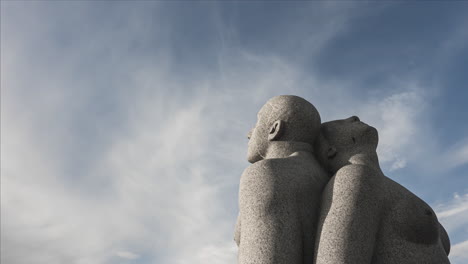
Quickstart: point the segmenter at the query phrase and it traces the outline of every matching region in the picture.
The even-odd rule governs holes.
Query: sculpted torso
[[[448,256],[450,245],[447,234],[439,222],[432,208],[418,197],[399,184],[382,175],[381,185],[385,191],[383,195],[384,199],[382,203],[386,205],[381,217],[382,221],[381,228],[378,233],[376,246],[372,263],[449,263]],[[417,252],[418,258],[414,258],[415,252]]]
[[[402,186],[388,178],[381,172],[375,151],[377,135],[375,130],[359,121],[348,119],[330,125],[325,133],[330,133],[328,141],[334,141],[333,137],[349,137],[350,144],[333,149],[331,155],[325,155],[329,168],[339,168],[324,190],[316,250],[316,263],[334,264],[339,263],[374,263],[378,264],[403,263],[449,263],[448,256],[450,245],[446,232],[439,223],[433,210],[422,200]],[[364,141],[371,140],[375,131],[375,141],[368,145]]]

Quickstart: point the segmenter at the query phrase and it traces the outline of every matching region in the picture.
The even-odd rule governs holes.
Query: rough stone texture
[[[235,239],[239,247],[238,263],[283,263],[352,264],[373,263],[377,264],[410,263],[440,264],[449,263],[450,242],[447,234],[429,205],[405,188],[385,176],[380,169],[377,154],[378,134],[376,129],[362,122],[355,116],[322,124],[318,113],[312,105],[303,99],[295,96],[279,96],[269,100],[259,112],[257,124],[249,133],[248,160],[253,164],[245,170],[241,178],[239,198],[240,212],[236,226]],[[330,181],[328,175],[333,175]]]
[[[320,264],[355,263],[401,263],[435,263],[439,264],[450,263],[447,256],[450,248],[450,243],[446,232],[439,223],[433,210],[422,200],[402,186],[383,175],[379,166],[376,150],[378,141],[377,130],[363,123],[356,116],[351,118],[324,123],[321,128],[321,134],[316,144],[316,148],[319,158],[330,172],[335,174],[328,183],[324,191],[316,242],[315,263]]]
[[[320,126],[320,117],[315,108],[308,102],[300,97],[292,96],[279,96],[271,99],[259,111],[257,124],[249,133],[248,160],[253,164],[245,170],[241,177],[239,196],[239,206],[240,210],[235,233],[235,239],[239,247],[238,263],[286,264],[312,263],[320,197],[323,189],[329,179],[328,175],[321,167],[314,157],[312,146],[319,132]]]

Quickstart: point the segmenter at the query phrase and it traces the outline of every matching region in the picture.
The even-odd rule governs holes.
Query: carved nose
[[[360,121],[359,117],[355,116],[353,116],[347,119],[350,121],[353,122],[359,122]]]
[[[250,141],[250,139],[252,134],[253,128],[248,132],[247,137]]]

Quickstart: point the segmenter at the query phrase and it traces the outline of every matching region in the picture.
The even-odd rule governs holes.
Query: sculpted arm
[[[382,206],[381,199],[379,199],[380,192],[377,178],[371,172],[367,167],[359,165],[348,165],[339,170],[329,183],[324,191],[322,205],[320,220],[318,229],[315,256],[317,264],[338,264],[342,263],[357,264],[362,264],[371,263],[372,259],[374,246],[378,229],[380,210]]]
[[[295,200],[290,198],[291,194],[281,182],[281,175],[275,174],[274,170],[256,163],[253,170],[252,166],[244,172],[241,179],[240,188],[239,204],[242,227],[240,234],[239,256],[238,261],[239,264],[255,263],[270,264],[279,264],[302,263],[302,240],[298,215],[293,204]]]

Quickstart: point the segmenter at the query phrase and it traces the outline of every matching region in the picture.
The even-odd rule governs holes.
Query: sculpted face
[[[250,163],[254,163],[264,158],[268,145],[268,125],[265,119],[264,106],[260,111],[257,116],[257,122],[254,128],[250,130],[247,136],[249,140],[248,144],[247,159]]]
[[[362,146],[370,147],[374,150],[376,149],[378,141],[378,137],[377,130],[373,127],[368,125],[360,120],[357,116],[353,116],[347,119],[337,120],[333,121],[322,124],[322,132],[328,140],[329,144],[341,149],[344,150],[348,149],[349,150],[364,147]]]
[[[330,168],[338,168],[345,165],[348,161],[350,157],[356,154],[360,154],[375,153],[378,142],[378,132],[374,127],[370,126],[363,122],[356,116],[349,117],[350,118],[323,123],[321,127],[321,132],[323,136],[319,141],[316,148],[321,160]]]

